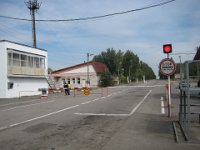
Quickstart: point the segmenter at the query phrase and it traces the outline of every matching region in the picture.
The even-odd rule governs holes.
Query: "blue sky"
[[[173,47],[173,53],[196,53],[196,46],[200,46],[200,8],[199,10],[200,0],[176,0],[176,1],[162,6],[156,7],[127,14],[92,20],[86,21],[62,22],[36,22],[37,36],[37,47],[48,50],[49,61],[48,66],[54,69],[58,69],[86,61],[86,53],[100,54],[100,53],[108,48],[120,49],[125,51],[129,49],[139,56],[140,60],[144,61],[152,68],[157,76],[159,62],[166,57],[162,52],[162,44],[172,43]],[[36,19],[67,19],[101,15],[140,8],[156,3],[168,1],[169,0],[72,0],[37,0],[42,3],[42,4],[36,15]],[[31,22],[5,19],[6,18],[0,18],[0,40],[5,39],[29,45],[32,45],[32,35]],[[30,13],[23,0],[0,0],[0,15],[13,17],[30,19]],[[193,59],[194,54],[180,54],[176,55],[171,55],[176,62],[179,62],[179,56],[181,56],[182,61]]]

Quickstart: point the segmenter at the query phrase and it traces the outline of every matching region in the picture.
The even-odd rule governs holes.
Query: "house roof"
[[[92,61],[88,63],[83,62],[85,63],[83,63],[71,66],[57,70],[54,71],[50,74],[58,74],[64,71],[68,71],[79,68],[89,65],[92,65],[96,73],[99,74],[103,73],[107,71],[108,71],[108,70],[107,66],[103,63],[99,62],[92,62]]]
[[[200,49],[199,47],[194,57],[194,60],[200,60]]]

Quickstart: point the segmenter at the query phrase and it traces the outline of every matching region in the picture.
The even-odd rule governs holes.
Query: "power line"
[[[151,5],[136,9],[128,10],[129,11],[124,11],[113,13],[108,14],[104,15],[97,16],[87,17],[80,18],[68,19],[60,19],[56,20],[58,19],[53,20],[49,19],[45,20],[46,19],[38,19],[34,21],[47,22],[65,22],[80,21],[90,20],[94,19],[98,19],[112,16],[121,15],[134,12],[143,10],[152,8],[160,6],[176,1],[177,0],[169,0],[169,1],[157,3],[158,4]],[[18,18],[14,17],[4,16],[0,15],[1,18],[11,19],[15,20],[26,21],[33,21],[30,19]]]

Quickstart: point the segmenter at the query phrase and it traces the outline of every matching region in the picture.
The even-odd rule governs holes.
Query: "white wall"
[[[87,66],[85,66],[80,68],[79,68],[68,71],[64,72],[65,73],[87,73]],[[95,71],[92,65],[89,65],[89,71],[90,73],[94,73]]]
[[[24,96],[39,95],[41,94],[41,91],[39,91],[39,88],[48,88],[48,86],[46,82],[46,79],[42,78],[34,78],[18,77],[12,77],[10,78],[9,76],[8,80],[9,82],[13,82],[14,83],[13,88],[14,89],[8,89],[6,94],[7,94],[6,96],[7,98],[18,97]]]
[[[1,42],[0,43],[0,61],[1,59],[0,64],[0,98],[3,97],[7,96],[6,95],[7,83],[7,78],[6,74],[7,70],[7,64],[6,66],[7,62],[6,63],[7,59],[7,55],[5,45],[5,43]]]
[[[38,77],[22,75],[22,76],[17,77],[13,75],[9,75],[9,78],[7,75],[7,48],[17,50],[23,52],[31,53],[34,54],[42,56],[46,57],[45,58],[45,75],[49,74],[48,73],[48,60],[47,51],[42,50],[22,45],[17,44],[10,42],[4,41],[2,42],[1,40],[0,45],[0,61],[1,59],[0,67],[1,71],[0,72],[0,98],[10,98],[22,96],[28,96],[41,94],[41,92],[37,90],[40,88],[48,88],[48,84],[45,77],[43,76]],[[8,82],[12,82],[14,85],[12,89],[8,89]]]

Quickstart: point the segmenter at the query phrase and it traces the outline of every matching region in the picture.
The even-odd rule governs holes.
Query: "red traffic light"
[[[163,45],[163,53],[171,53],[172,51],[172,45],[170,44],[165,44],[167,45]]]

